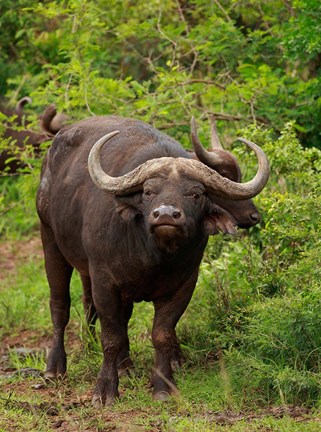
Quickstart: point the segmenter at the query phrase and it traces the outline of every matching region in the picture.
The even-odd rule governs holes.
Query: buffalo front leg
[[[92,402],[95,407],[99,407],[102,405],[112,405],[115,399],[119,397],[118,387],[119,381],[117,368],[118,358],[123,349],[126,349],[127,336],[122,319],[122,311],[121,300],[116,288],[108,285],[108,275],[98,271],[93,271],[94,276],[92,277],[93,289],[93,299],[101,326],[101,341],[103,352],[103,362],[94,391]]]
[[[50,305],[51,317],[53,325],[53,337],[52,346],[48,357],[45,377],[50,378],[63,377],[66,372],[66,354],[64,346],[64,336],[65,328],[69,321],[70,305],[70,295],[69,291],[70,279],[72,274],[73,268],[66,260],[59,249],[54,239],[54,236],[50,228],[42,226],[41,231],[45,260],[45,267],[50,290]]]
[[[152,375],[153,397],[156,400],[166,400],[170,394],[175,393],[177,390],[173,376],[173,365],[181,362],[183,358],[177,339],[175,329],[177,323],[184,312],[190,300],[197,280],[197,276],[190,280],[184,285],[169,299],[164,301],[154,302],[155,312],[152,333],[152,338],[155,351],[155,358],[154,367]]]

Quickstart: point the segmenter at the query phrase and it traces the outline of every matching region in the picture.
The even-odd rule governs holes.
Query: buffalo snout
[[[237,224],[239,228],[245,228],[247,229],[261,222],[261,214],[256,209],[254,205],[250,206],[254,208],[247,209],[242,213],[240,213],[240,216]]]
[[[252,212],[250,215],[251,220],[252,220],[254,225],[260,222],[261,220],[261,216],[259,212],[258,211],[256,212]]]
[[[153,210],[152,215],[155,221],[162,221],[162,219],[172,219],[176,220],[181,218],[182,216],[182,211],[179,209],[171,205],[161,205],[161,206]]]
[[[186,222],[186,218],[183,211],[176,207],[172,205],[162,205],[152,210],[149,219],[149,223],[153,226],[167,225],[172,226],[182,225]]]
[[[150,213],[148,220],[149,230],[153,237],[160,251],[170,254],[177,251],[181,243],[186,237],[187,233],[186,224],[186,216],[182,210],[172,205],[165,205],[163,204],[153,209]]]

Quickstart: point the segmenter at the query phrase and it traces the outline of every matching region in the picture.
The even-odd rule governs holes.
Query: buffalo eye
[[[194,202],[198,202],[203,195],[203,192],[201,191],[190,191],[187,195],[187,197],[192,198]]]
[[[147,191],[144,191],[144,196],[149,199],[150,198],[154,195],[153,191],[149,190],[145,190]]]

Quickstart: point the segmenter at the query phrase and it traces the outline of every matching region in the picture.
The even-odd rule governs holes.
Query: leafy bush
[[[320,396],[319,384],[320,380],[321,350],[320,328],[321,322],[320,305],[320,240],[321,236],[320,213],[321,209],[320,180],[321,151],[314,149],[303,149],[295,136],[293,126],[288,123],[278,140],[271,142],[264,131],[265,148],[271,163],[272,176],[268,186],[257,199],[259,208],[264,209],[262,229],[252,228],[248,235],[241,233],[233,239],[219,239],[221,254],[217,256],[217,243],[210,244],[202,268],[202,274],[206,281],[200,282],[205,292],[207,307],[207,323],[202,325],[202,332],[207,329],[206,339],[203,335],[198,343],[209,348],[212,340],[213,350],[223,350],[228,360],[231,374],[239,385],[249,386],[242,381],[249,374],[254,378],[251,386],[264,386],[270,397],[282,397],[288,402],[316,401]],[[249,130],[247,135],[260,143],[261,130]],[[183,330],[183,338],[188,336]]]
[[[0,71],[3,77],[2,89],[12,103],[21,96],[32,94],[36,108],[53,101],[73,119],[95,114],[117,114],[138,117],[163,128],[173,128],[173,133],[178,137],[187,132],[188,118],[195,113],[204,118],[211,112],[218,113],[220,119],[241,121],[242,127],[250,122],[267,125],[280,132],[287,121],[292,120],[306,146],[320,145],[317,123],[320,102],[319,21],[320,6],[318,1],[259,0],[254,2],[226,0],[210,4],[201,0],[186,2],[173,0],[145,2],[141,0],[135,2],[135,8],[129,0],[96,1],[88,0],[71,0],[64,2],[40,2],[20,0],[16,2],[6,0],[2,7],[0,30],[3,35],[3,50],[0,59]]]

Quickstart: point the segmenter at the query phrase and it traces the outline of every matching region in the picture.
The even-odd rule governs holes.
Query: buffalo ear
[[[132,220],[137,216],[141,215],[141,211],[139,210],[141,202],[141,194],[137,193],[132,195],[122,196],[115,196],[114,199],[116,203],[115,210],[120,216],[123,220],[128,221]]]
[[[203,224],[203,228],[206,235],[214,235],[219,233],[220,231],[227,234],[236,234],[237,230],[237,225],[233,217],[227,212],[220,207],[216,205],[212,204],[209,213],[205,217]]]

